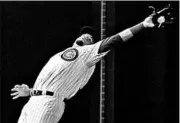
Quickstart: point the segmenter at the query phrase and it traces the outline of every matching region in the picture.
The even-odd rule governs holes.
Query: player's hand
[[[13,89],[12,87],[11,91],[13,91],[11,94],[12,97],[13,95],[13,99],[16,99],[20,97],[25,97],[30,95],[30,89],[27,85],[23,84],[21,85],[15,85]]]
[[[146,18],[143,22],[144,27],[147,28],[149,27],[150,28],[154,27],[155,25],[152,20],[153,18],[153,16],[150,16]]]
[[[152,27],[157,26],[158,28],[162,27],[163,29],[164,25],[175,23],[174,22],[175,19],[172,15],[173,9],[170,4],[168,6],[160,10],[159,11],[152,6],[148,7],[154,10],[153,11],[152,14],[143,21],[144,28],[145,27]]]

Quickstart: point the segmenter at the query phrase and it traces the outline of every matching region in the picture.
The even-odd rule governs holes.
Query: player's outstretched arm
[[[117,34],[121,37],[122,41],[124,41],[124,42],[129,40],[130,39],[135,35],[145,28],[153,28],[155,25],[152,20],[153,16],[147,16],[149,17],[145,18],[145,20],[138,24],[134,26],[124,30],[121,32]]]
[[[117,44],[117,43],[124,42],[128,41],[130,39],[135,35],[141,31],[146,28],[153,28],[155,25],[152,20],[153,16],[148,16],[145,20],[135,25],[120,32],[104,40],[101,45],[99,51],[99,53],[109,50]]]
[[[135,35],[142,30],[146,28],[152,28],[156,26],[158,26],[158,28],[162,27],[163,29],[164,25],[171,24],[174,22],[174,18],[172,17],[171,16],[171,7],[169,4],[167,7],[159,11],[155,11],[155,9],[152,14],[146,18],[140,23],[136,25],[126,29],[119,33],[110,37],[103,41],[100,47],[99,52],[103,52],[108,50],[113,47],[113,46],[119,42],[125,42],[132,38]]]
[[[21,85],[15,85],[14,88],[11,89],[12,93],[11,92],[11,96],[13,96],[13,99],[16,99],[20,97],[26,97],[30,95],[30,89],[27,85],[23,84]]]

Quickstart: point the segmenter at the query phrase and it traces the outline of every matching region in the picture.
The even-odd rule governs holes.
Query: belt
[[[35,90],[31,90],[30,93],[31,96],[35,96],[46,95],[53,96],[54,94],[54,92],[49,91]]]

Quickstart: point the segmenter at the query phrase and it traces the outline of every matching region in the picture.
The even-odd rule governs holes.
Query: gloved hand
[[[174,22],[175,18],[173,17],[172,16],[172,10],[173,10],[170,5],[169,3],[169,5],[161,10],[159,10],[159,11],[154,8],[155,7],[151,6],[148,7],[153,9],[152,15],[151,13],[150,17],[152,17],[152,20],[153,24],[159,28],[162,27],[163,29],[164,25],[175,23]]]

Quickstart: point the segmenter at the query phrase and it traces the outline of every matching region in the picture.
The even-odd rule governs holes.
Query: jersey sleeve
[[[86,64],[88,67],[92,67],[94,65],[99,61],[103,58],[101,57],[104,57],[110,50],[103,52],[99,53],[99,50],[101,45],[103,41],[100,41],[92,45],[90,56],[86,63]]]

